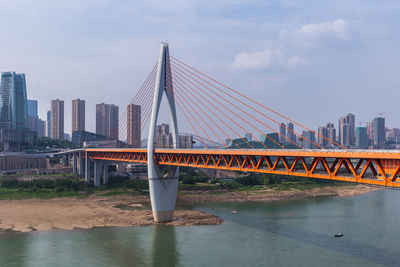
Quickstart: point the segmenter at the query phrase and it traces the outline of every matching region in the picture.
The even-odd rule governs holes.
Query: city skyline
[[[364,122],[382,112],[387,115],[387,125],[393,127],[399,124],[395,101],[399,83],[396,71],[399,67],[398,54],[398,32],[397,27],[399,3],[395,1],[387,1],[377,10],[373,1],[341,1],[340,5],[328,2],[315,4],[311,2],[299,3],[288,1],[276,3],[261,1],[242,3],[234,1],[220,2],[208,5],[207,12],[203,12],[198,4],[173,1],[166,5],[149,2],[137,4],[127,3],[80,1],[78,5],[65,1],[50,4],[40,0],[31,5],[18,1],[3,3],[0,13],[0,22],[5,26],[18,15],[21,19],[2,29],[3,50],[8,52],[0,54],[0,71],[13,70],[26,73],[28,85],[28,99],[37,99],[39,103],[39,116],[44,119],[51,99],[60,98],[68,103],[77,97],[87,100],[88,117],[93,117],[96,103],[112,102],[121,108],[129,104],[126,97],[135,95],[149,70],[155,65],[159,42],[167,39],[171,45],[171,54],[198,68],[238,90],[257,97],[264,103],[315,130],[324,120],[331,121],[346,113],[358,114],[359,121]],[[71,119],[66,117],[65,132],[71,132]],[[148,19],[149,10],[158,14],[156,21]],[[376,93],[385,94],[385,101],[376,101]],[[94,131],[96,123],[88,121],[87,130]],[[71,107],[66,104],[65,113],[71,115]],[[99,15],[95,17],[89,12],[95,8]],[[168,25],[168,31],[161,31],[162,25]],[[356,6],[358,12],[348,12]],[[189,128],[182,123],[181,128]]]

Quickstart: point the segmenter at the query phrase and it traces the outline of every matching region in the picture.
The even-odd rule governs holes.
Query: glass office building
[[[25,148],[35,146],[37,139],[37,132],[29,131],[28,126],[28,110],[25,75],[23,74],[17,74],[14,72],[5,72],[1,74],[0,95],[0,150],[9,151],[20,151]]]
[[[1,74],[1,80],[0,91],[1,95],[0,108],[0,128],[7,129],[28,129],[28,117],[27,98],[26,89],[25,74],[17,74],[14,72],[5,72]]]

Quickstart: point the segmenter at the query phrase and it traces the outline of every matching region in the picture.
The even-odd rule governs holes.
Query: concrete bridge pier
[[[79,153],[79,170],[78,168],[79,177],[84,177],[84,173],[85,167],[83,158],[83,154],[82,156],[83,152],[81,150]]]
[[[178,177],[169,177],[165,178],[149,178],[149,185],[150,195],[153,213],[154,221],[157,222],[165,222],[172,221],[175,207],[178,187]]]
[[[75,152],[73,154],[72,152],[73,166],[73,174],[77,174],[77,156]]]
[[[107,184],[108,180],[108,166],[109,165],[105,164],[103,166],[103,184]]]
[[[95,186],[99,186],[102,184],[106,184],[108,180],[108,165],[106,162],[100,161],[94,161],[94,184]],[[101,176],[103,176],[103,183],[101,183]]]
[[[88,184],[90,182],[91,174],[91,162],[89,157],[88,152],[84,152],[86,153],[85,158],[85,180]]]
[[[101,184],[101,176],[103,169],[103,163],[100,161],[94,161],[94,185],[96,186],[100,186]]]

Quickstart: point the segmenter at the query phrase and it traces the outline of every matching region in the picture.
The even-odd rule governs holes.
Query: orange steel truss
[[[400,152],[366,150],[364,151],[358,150],[246,150],[242,149],[238,150],[225,149],[221,150],[187,149],[156,149],[154,159],[157,164],[164,165],[180,166],[248,172],[268,173],[317,178],[395,187],[400,187]],[[86,149],[90,158],[96,160],[104,160],[120,162],[134,162],[147,163],[147,149]]]

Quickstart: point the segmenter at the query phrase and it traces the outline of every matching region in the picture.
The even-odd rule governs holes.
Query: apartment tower
[[[51,101],[51,138],[56,139],[64,139],[64,101],[62,100],[57,99]]]
[[[72,133],[76,131],[85,131],[85,100],[82,100],[78,98],[79,99],[76,99],[72,100]]]

